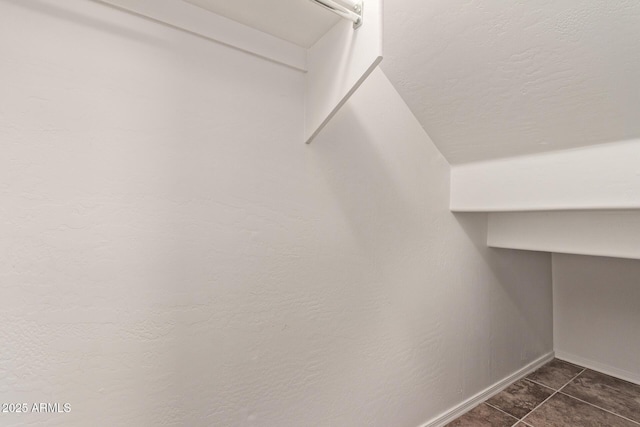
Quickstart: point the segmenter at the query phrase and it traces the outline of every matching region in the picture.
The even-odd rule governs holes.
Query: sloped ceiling
[[[537,0],[386,0],[385,5],[385,59],[381,66],[440,150],[452,164],[554,150],[616,141],[640,136],[640,1],[618,0],[549,1]]]

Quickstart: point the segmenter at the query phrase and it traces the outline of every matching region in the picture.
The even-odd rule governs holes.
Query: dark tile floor
[[[640,386],[557,359],[555,359],[517,382],[447,425],[447,427],[602,427],[640,427]]]

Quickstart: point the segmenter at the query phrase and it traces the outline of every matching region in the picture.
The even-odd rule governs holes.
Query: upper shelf
[[[489,212],[489,223],[487,237],[488,246],[492,247],[587,255],[640,259],[640,139],[577,149],[453,166],[451,174],[451,210],[459,212]]]
[[[309,144],[382,60],[382,0],[366,0],[359,2],[352,0],[315,0],[316,4],[307,0],[95,0],[114,7],[269,60],[306,72],[304,134],[301,139]],[[348,19],[338,17],[326,8],[338,13]]]
[[[307,72],[304,142],[310,143],[378,64],[382,59],[382,0],[366,0],[366,17],[360,18],[364,6],[360,0],[321,0],[314,2],[307,0],[236,0],[231,2],[227,0],[182,0],[308,49],[307,50]],[[358,20],[355,24],[328,11],[343,10],[339,13]]]
[[[452,166],[450,209],[457,212],[496,212],[574,210],[640,209],[640,140],[631,140],[576,149]]]
[[[197,6],[292,43],[304,48],[310,48],[341,19],[330,12],[319,7],[308,0],[182,0]]]

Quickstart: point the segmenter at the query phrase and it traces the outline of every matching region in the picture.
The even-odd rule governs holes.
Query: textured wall
[[[640,321],[640,261],[601,257],[553,254],[554,296],[554,345],[559,356],[640,384],[640,332],[638,328]]]
[[[382,73],[377,71],[311,146],[302,144],[303,74],[84,0],[59,2],[0,0],[0,142],[0,284],[0,402],[70,402],[71,414],[0,414],[2,426],[381,426],[415,427],[552,349],[550,263],[547,255],[486,249],[486,216],[452,215],[448,210],[449,167]]]

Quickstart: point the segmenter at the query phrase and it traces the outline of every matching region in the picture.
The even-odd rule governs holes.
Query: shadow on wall
[[[513,307],[527,325],[527,329],[533,332],[532,340],[539,346],[549,351],[553,348],[552,332],[553,326],[552,303],[552,283],[551,254],[540,252],[494,248],[487,247],[487,237],[488,227],[487,214],[469,213],[453,213],[454,217],[476,247],[478,253],[489,267],[497,282]],[[496,304],[496,309],[506,308],[508,306]],[[535,283],[527,283],[532,278],[538,278]],[[527,359],[531,359],[527,355],[523,355]],[[545,314],[541,319],[541,313]]]
[[[491,360],[488,374],[476,384],[464,384],[454,391],[464,398],[509,374],[551,350],[551,294],[550,257],[545,254],[490,249],[486,247],[487,217],[482,214],[453,215],[449,209],[449,166],[381,72],[377,69],[309,148],[311,161],[317,163],[351,233],[379,276],[379,287],[371,290],[386,298],[398,327],[411,341],[425,346],[416,365],[429,366],[444,394],[454,387],[455,379],[446,383],[440,358],[464,359],[485,349],[492,355],[482,353],[482,360]],[[446,336],[457,328],[459,336]],[[460,367],[477,364],[460,361]],[[455,313],[465,313],[461,320]]]
[[[350,260],[358,259],[361,265],[351,265],[349,270],[360,277],[344,280],[340,287],[348,286],[352,309],[360,312],[354,323],[363,325],[358,329],[360,346],[369,350],[363,359],[359,350],[346,353],[342,359],[374,383],[384,382],[385,390],[377,402],[365,402],[377,419],[368,425],[416,425],[425,421],[425,414],[436,413],[451,405],[450,389],[457,387],[450,380],[448,363],[463,358],[462,351],[446,357],[451,341],[459,338],[447,333],[447,324],[451,316],[448,285],[456,275],[453,262],[459,237],[451,238],[449,231],[455,224],[448,209],[449,166],[432,144],[380,70],[376,70],[312,144],[306,147],[307,162],[326,191],[326,205],[320,209],[338,209],[325,215],[336,221],[336,234],[357,250]],[[395,408],[402,416],[383,415],[381,408]],[[340,265],[326,265],[327,269],[341,269]],[[346,376],[355,383],[363,378]]]
[[[65,2],[60,2],[55,5],[50,4],[37,0],[24,1],[18,0],[2,0],[14,5],[47,15],[54,18],[70,22],[95,30],[97,29],[130,40],[135,40],[159,47],[170,47],[160,39],[141,32],[133,31],[123,26],[117,26],[109,23],[102,19],[81,14],[71,9],[77,8],[75,2],[68,8],[64,8]],[[110,7],[105,5],[103,7]]]
[[[362,248],[375,259],[386,260],[415,253],[416,244],[425,251],[428,245],[444,244],[448,238],[443,233],[450,214],[448,208],[449,165],[430,140],[381,70],[376,69],[327,127],[309,147],[309,155],[324,173],[324,179],[341,207],[344,216]]]
[[[380,262],[379,266],[383,265],[385,260],[393,259],[406,249],[407,244],[413,240],[412,231],[423,228],[423,212],[417,210],[416,202],[403,197],[406,191],[393,175],[376,138],[351,105],[347,103],[334,122],[318,140],[313,142],[309,148],[325,174],[326,181],[342,210],[342,214],[360,247],[368,256]]]

